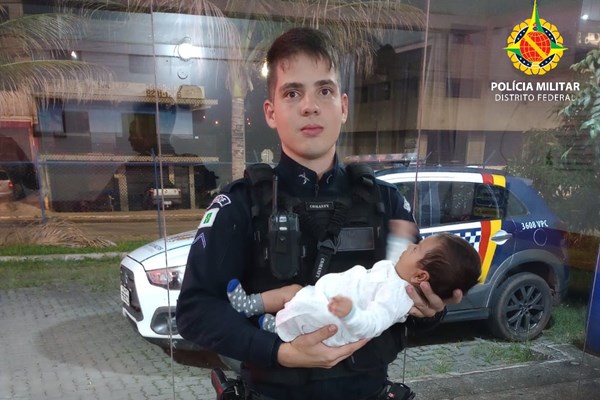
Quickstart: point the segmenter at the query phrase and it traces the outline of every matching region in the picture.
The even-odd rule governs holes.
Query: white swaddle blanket
[[[407,294],[405,287],[409,284],[398,276],[391,261],[384,260],[376,263],[370,270],[358,265],[344,272],[327,274],[317,281],[316,285],[304,287],[295,296],[276,316],[276,331],[281,339],[288,342],[301,334],[312,332],[328,324],[338,325],[338,332],[323,342],[329,346],[338,346],[366,338],[376,337],[394,323],[405,321],[413,302]],[[327,307],[330,299],[337,295],[341,295],[351,298],[353,302],[353,309],[347,317],[340,319],[328,311]]]

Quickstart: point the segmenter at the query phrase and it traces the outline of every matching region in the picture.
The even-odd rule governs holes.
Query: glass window
[[[518,216],[526,215],[528,211],[524,204],[514,193],[507,191],[507,217]]]
[[[214,354],[194,353],[190,362],[177,351],[188,343],[178,337],[173,318],[179,281],[185,270],[188,247],[206,208],[227,184],[242,176],[245,166],[254,162],[278,163],[282,149],[276,132],[266,124],[263,107],[267,86],[261,70],[269,42],[288,27],[314,24],[347,40],[359,31],[357,16],[345,30],[339,18],[361,5],[378,5],[377,20],[359,42],[372,52],[350,45],[340,64],[343,90],[348,94],[349,113],[336,146],[340,161],[351,155],[395,155],[417,167],[484,166],[529,179],[544,200],[529,207],[501,186],[463,182],[419,181],[397,185],[412,206],[417,225],[429,234],[456,224],[479,250],[486,274],[502,291],[465,297],[459,318],[487,319],[507,316],[496,300],[501,297],[509,304],[528,283],[542,291],[557,326],[570,328],[569,335],[555,340],[556,329],[543,329],[543,340],[581,348],[585,326],[600,326],[598,317],[585,322],[600,243],[600,128],[597,123],[599,92],[596,72],[600,61],[600,2],[596,0],[468,0],[372,2],[270,1],[144,1],[94,2],[12,0],[0,2],[0,179],[13,192],[0,200],[0,253],[45,252],[124,252],[134,255],[96,262],[71,264],[66,267],[11,261],[14,279],[1,279],[0,298],[8,300],[10,320],[7,343],[27,339],[27,344],[13,346],[1,362],[14,397],[39,398],[45,394],[26,392],[40,376],[56,377],[47,390],[61,386],[81,397],[79,390],[99,391],[119,381],[117,398],[137,397],[212,399],[208,366],[219,364]],[[497,256],[516,267],[496,280]],[[422,368],[457,372],[456,365],[426,361]],[[527,219],[545,203],[555,217]],[[386,6],[417,6],[416,13],[389,13]],[[402,25],[387,25],[380,16],[405,16]],[[522,225],[493,222],[512,216],[524,216]],[[503,362],[495,346],[485,365]],[[538,343],[532,336],[525,341],[533,353]],[[531,259],[553,248],[550,259]],[[452,341],[441,326],[442,341]],[[465,335],[477,333],[469,323]],[[409,375],[421,373],[408,364]],[[129,360],[114,363],[120,353]],[[45,395],[62,399],[64,392]],[[174,283],[169,292],[162,283]],[[37,313],[45,318],[31,322]],[[1,178],[4,170],[12,182]],[[513,243],[523,237],[523,246]]]
[[[504,217],[506,208],[506,204],[504,188],[496,186],[477,183],[457,182],[439,182],[438,184],[440,211],[440,222],[443,224],[485,220],[490,219],[500,219]]]

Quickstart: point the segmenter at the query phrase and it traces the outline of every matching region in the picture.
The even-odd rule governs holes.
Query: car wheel
[[[492,333],[499,338],[515,341],[525,341],[535,338],[544,330],[550,319],[552,308],[552,299],[549,285],[540,277],[531,273],[520,273],[509,278],[499,288],[493,304],[489,324]]]

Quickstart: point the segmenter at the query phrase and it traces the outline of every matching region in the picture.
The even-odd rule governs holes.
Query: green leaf
[[[588,66],[593,62],[594,58],[592,52],[589,52],[586,57],[585,60],[586,66]]]

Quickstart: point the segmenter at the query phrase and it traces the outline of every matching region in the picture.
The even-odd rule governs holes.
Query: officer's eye
[[[284,97],[289,98],[296,98],[300,96],[299,92],[295,91],[289,91],[284,94]]]

